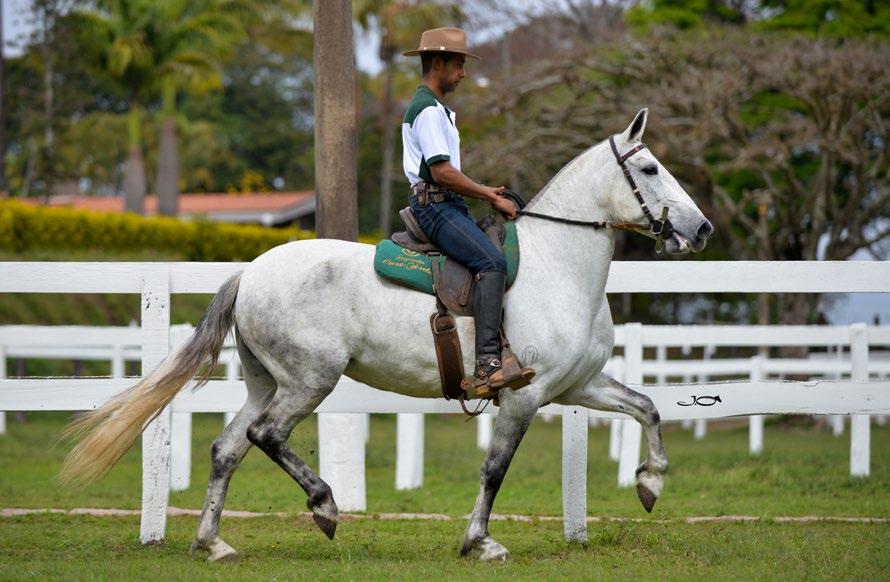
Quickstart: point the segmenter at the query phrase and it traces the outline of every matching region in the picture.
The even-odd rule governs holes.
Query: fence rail
[[[868,342],[884,343],[886,336],[871,338],[865,326],[855,327],[844,342],[826,335],[823,345],[851,345],[852,379],[837,381],[820,380],[798,383],[753,379],[749,382],[696,383],[694,389],[721,396],[721,407],[688,407],[677,404],[689,398],[689,385],[643,386],[643,346],[721,345],[718,332],[705,332],[704,337],[684,338],[679,329],[645,331],[638,326],[627,325],[618,336],[624,347],[624,379],[652,397],[665,419],[708,418],[768,413],[854,414],[850,465],[868,475],[868,414],[890,413],[890,382],[868,382]],[[140,336],[142,371],[152,370],[170,350],[170,293],[213,293],[228,276],[243,269],[244,264],[222,263],[0,263],[0,293],[141,293]],[[887,292],[890,288],[890,263],[817,262],[684,262],[613,262],[607,287],[607,293],[794,292]],[[185,393],[147,427],[143,435],[143,490],[141,540],[145,543],[163,540],[170,479],[171,412],[226,411],[245,398],[242,384],[224,379],[195,394]],[[0,410],[39,409],[62,406],[91,408],[129,384],[124,379],[96,380],[45,379],[41,380],[0,380]],[[577,539],[585,536],[586,497],[582,495],[587,457],[577,452],[586,445],[588,410],[551,405],[542,412],[570,414],[573,421],[564,422],[564,473],[565,534]],[[440,400],[422,400],[368,389],[345,379],[319,410],[325,412],[454,412],[453,404]],[[623,421],[619,481],[626,481],[627,467],[635,468],[640,442],[639,424]],[[764,345],[765,337],[755,329],[743,330],[750,345]],[[796,345],[792,331],[776,332],[776,345]],[[657,333],[665,334],[660,344],[654,340]]]

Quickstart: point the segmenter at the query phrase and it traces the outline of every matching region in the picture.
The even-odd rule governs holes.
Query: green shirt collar
[[[417,92],[424,92],[435,99],[439,103],[449,112],[453,112],[445,103],[438,99],[438,98],[432,90],[424,84],[420,84],[417,88]]]

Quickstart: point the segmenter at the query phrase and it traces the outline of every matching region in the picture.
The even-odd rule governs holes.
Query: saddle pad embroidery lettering
[[[445,257],[431,257],[399,246],[390,240],[386,239],[377,244],[374,260],[375,271],[381,276],[403,284],[409,287],[432,295],[432,260],[441,261],[450,260]],[[519,263],[519,247],[515,224],[509,221],[504,224],[506,231],[506,235],[504,243],[504,252],[507,265],[507,286],[511,286],[517,275]]]

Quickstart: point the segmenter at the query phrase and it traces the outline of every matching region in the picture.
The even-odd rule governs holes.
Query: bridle
[[[648,221],[648,225],[635,223],[615,223],[611,221],[584,221],[559,217],[523,210],[518,211],[519,215],[544,219],[566,224],[591,227],[597,229],[605,229],[639,231],[649,231],[656,240],[656,250],[660,252],[664,244],[664,240],[671,237],[674,233],[673,225],[667,217],[669,208],[667,206],[663,207],[660,219],[655,219],[643,198],[625,162],[629,158],[646,147],[642,142],[623,155],[619,154],[614,137],[610,136],[609,140],[611,148],[617,162],[621,168],[625,177],[645,216]]]

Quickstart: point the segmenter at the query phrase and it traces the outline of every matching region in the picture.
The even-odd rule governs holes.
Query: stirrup
[[[496,396],[499,390],[506,387],[516,390],[527,386],[535,376],[535,370],[529,367],[522,367],[512,350],[505,348],[502,352],[501,360],[494,359],[482,366],[477,366],[474,377],[465,379],[463,383],[464,390],[468,392],[470,387],[474,389],[476,398],[488,398]]]

